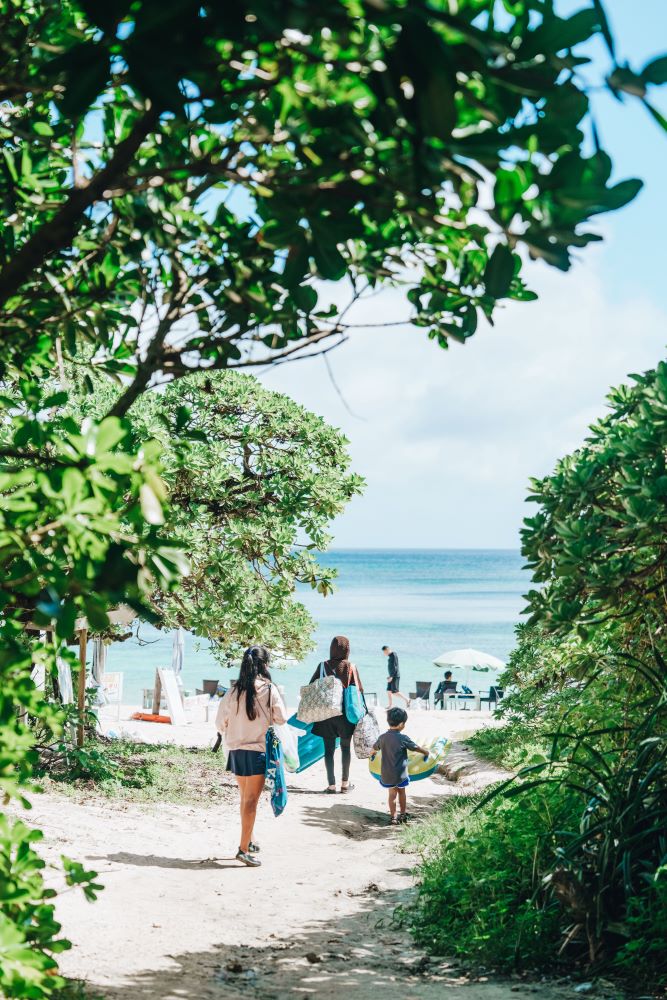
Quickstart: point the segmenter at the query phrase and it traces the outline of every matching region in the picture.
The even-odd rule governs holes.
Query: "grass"
[[[74,798],[89,797],[91,793],[101,797],[138,803],[167,802],[185,804],[209,804],[229,799],[233,791],[232,780],[225,770],[225,755],[221,752],[214,754],[210,749],[196,749],[167,745],[142,744],[124,740],[97,739],[89,740],[83,751],[64,761],[50,762],[40,775],[40,781],[46,791],[56,791]]]
[[[534,790],[520,802],[498,798],[478,808],[481,795],[448,799],[436,814],[404,831],[404,848],[421,855],[419,896],[409,916],[418,943],[436,954],[451,954],[468,963],[480,962],[501,970],[554,968],[559,937],[557,908],[545,901],[540,885],[545,863],[554,854],[552,827],[557,824],[562,807],[549,792]]]

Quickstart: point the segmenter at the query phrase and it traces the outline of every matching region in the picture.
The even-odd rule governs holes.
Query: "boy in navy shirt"
[[[409,781],[407,751],[414,751],[423,754],[425,759],[430,755],[428,750],[415,744],[408,736],[402,733],[409,716],[404,709],[395,707],[389,709],[387,713],[388,731],[380,735],[374,746],[375,751],[382,751],[381,774],[380,784],[388,790],[388,802],[391,824],[404,823],[407,819],[406,802],[406,791]],[[397,817],[396,806],[397,797],[400,811]]]

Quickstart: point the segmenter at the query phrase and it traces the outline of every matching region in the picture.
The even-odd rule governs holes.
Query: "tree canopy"
[[[527,519],[522,533],[523,549],[536,582],[545,584],[529,594],[531,615],[551,629],[563,632],[576,627],[585,630],[602,621],[615,618],[636,636],[643,622],[659,637],[666,607],[667,523],[667,473],[665,453],[667,446],[667,363],[663,363],[609,393],[610,412],[591,427],[584,446],[560,461],[552,475],[533,482],[530,500],[540,506],[536,515]]]
[[[316,555],[329,545],[328,525],[363,484],[360,477],[349,472],[350,461],[344,435],[287,397],[267,389],[251,376],[235,372],[199,373],[142,396],[128,413],[133,447],[137,452],[151,440],[159,445],[168,501],[161,534],[188,557],[189,570],[176,589],[156,587],[150,594],[150,605],[164,627],[182,626],[210,640],[223,659],[261,638],[264,644],[298,657],[310,649],[313,623],[305,608],[293,598],[296,584],[307,584],[325,594],[331,591],[334,572],[317,564]],[[96,394],[69,403],[76,413],[94,416],[108,407],[116,391],[98,384]]]
[[[95,367],[134,380],[115,410],[121,414],[156,372],[178,377],[202,362],[222,368],[279,360],[339,341],[354,327],[354,301],[384,284],[404,287],[413,312],[405,315],[441,344],[473,335],[481,313],[491,318],[499,298],[531,298],[522,281],[519,248],[567,270],[573,250],[599,238],[587,228],[592,215],[621,207],[636,195],[641,181],[610,182],[612,166],[593,129],[593,152],[583,152],[591,123],[581,46],[600,33],[610,46],[610,85],[616,94],[646,92],[665,78],[664,61],[655,61],[638,74],[616,65],[613,41],[599,0],[568,17],[558,16],[552,2],[466,0],[455,7],[437,2],[365,4],[355,0],[279,4],[274,0],[233,4],[115,0],[108,4],[5,0],[1,42],[5,75],[2,93],[0,196],[6,221],[0,246],[3,370],[41,372],[62,356],[77,361],[82,344],[95,345]],[[330,306],[317,279],[346,283],[348,304]]]

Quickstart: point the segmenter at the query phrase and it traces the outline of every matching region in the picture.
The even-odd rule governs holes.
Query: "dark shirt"
[[[407,754],[409,750],[418,750],[416,744],[405,734],[396,730],[389,730],[378,737],[373,749],[382,751],[381,770],[381,780],[383,784],[390,786],[398,785],[408,779],[408,761]]]
[[[388,676],[393,679],[398,679],[399,675],[399,662],[397,654],[395,652],[391,652],[388,657]]]

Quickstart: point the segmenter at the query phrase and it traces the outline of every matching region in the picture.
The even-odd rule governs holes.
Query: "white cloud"
[[[494,328],[484,326],[468,344],[441,351],[418,329],[390,327],[361,331],[329,358],[337,382],[350,408],[365,419],[352,418],[336,393],[321,358],[298,363],[265,373],[266,385],[286,392],[344,430],[350,439],[355,468],[368,479],[368,489],[335,524],[336,545],[360,547],[517,546],[521,518],[531,511],[523,505],[528,478],[549,472],[559,456],[580,445],[589,423],[602,413],[608,387],[625,379],[627,373],[651,367],[663,355],[667,336],[667,313],[642,295],[619,302],[605,285],[595,265],[599,257],[593,253],[568,276],[538,267],[529,269],[530,284],[541,294],[538,303],[509,305],[499,314]],[[364,305],[365,322],[390,322],[407,314],[399,293],[390,292]]]

